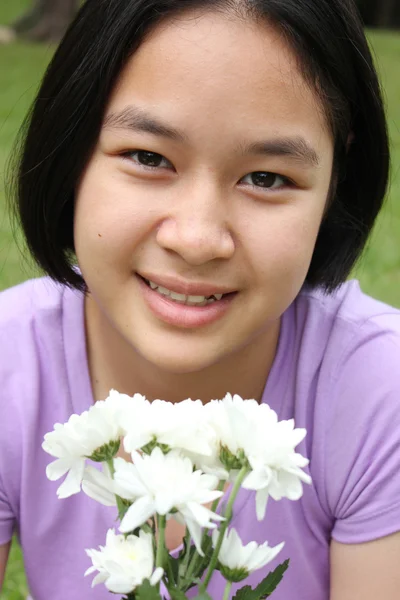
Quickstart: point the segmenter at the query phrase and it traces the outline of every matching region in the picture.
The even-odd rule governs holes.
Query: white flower
[[[67,476],[63,484],[57,490],[58,497],[65,498],[79,492],[85,466],[86,459],[92,456],[101,449],[110,444],[117,447],[124,431],[118,423],[123,420],[119,416],[129,398],[111,390],[109,397],[104,401],[98,401],[86,411],[79,415],[73,414],[65,424],[55,423],[53,432],[46,433],[42,447],[45,451],[57,459],[48,465],[46,471],[47,477],[51,480],[57,480],[68,472]]]
[[[266,403],[259,404],[253,399],[244,400],[240,396],[236,395],[227,394],[223,400],[219,401],[213,401],[206,406],[206,410],[209,414],[210,423],[216,434],[220,447],[226,448],[234,456],[238,456],[239,451],[244,451],[247,457],[249,448],[255,448],[254,439],[254,434],[263,433],[264,443],[268,443],[266,436],[269,429],[278,423],[277,415]],[[260,441],[257,436],[257,445]]]
[[[299,474],[293,474],[283,471],[278,471],[267,466],[261,465],[259,469],[252,471],[248,477],[243,481],[242,488],[256,491],[256,514],[259,521],[264,519],[269,495],[275,500],[279,500],[285,497],[291,500],[298,500],[303,494],[302,482],[310,484],[312,480],[308,475],[303,472]]]
[[[262,429],[258,431],[257,435],[249,445],[246,453],[252,470],[241,485],[244,489],[256,490],[256,511],[258,520],[264,519],[268,497],[271,496],[275,500],[279,500],[285,497],[291,500],[297,500],[302,496],[303,490],[302,482],[311,484],[311,477],[302,470],[310,461],[294,451],[295,446],[305,438],[306,429],[295,429],[293,419],[278,422],[262,433]],[[262,443],[263,437],[267,437],[267,442]]]
[[[230,477],[235,476],[240,465],[242,452],[247,460],[251,471],[244,481],[241,487],[256,491],[256,510],[259,521],[264,518],[267,501],[269,496],[277,500],[286,497],[295,501],[302,496],[302,482],[311,483],[311,477],[301,469],[308,465],[308,460],[293,450],[302,441],[306,434],[306,429],[295,429],[293,420],[279,422],[276,413],[266,403],[259,404],[254,400],[243,400],[240,396],[228,394],[222,401],[213,401],[205,407],[210,423],[217,435],[214,450],[214,469],[208,470],[206,460],[199,465],[207,472],[216,472],[219,460],[216,456],[217,449],[228,451],[232,458],[232,464],[238,463],[231,473]]]
[[[266,541],[262,546],[253,541],[244,546],[239,536],[233,527],[225,532],[218,558],[220,565],[226,569],[221,568],[221,572],[225,578],[231,581],[240,581],[246,578],[253,572],[265,566],[275,558],[284,546],[284,542],[274,547],[270,547]],[[214,548],[217,544],[219,533],[218,529],[212,532],[212,540]]]
[[[216,477],[205,474],[198,470],[193,472],[193,465],[189,458],[182,455],[179,451],[173,450],[165,455],[157,446],[151,454],[142,456],[137,453],[132,453],[133,464],[119,458],[114,460],[115,472],[114,477],[116,493],[123,498],[133,501],[122,521],[120,527],[121,532],[126,533],[134,530],[145,522],[156,513],[163,515],[171,514],[173,510],[178,511],[177,517],[183,517],[198,551],[203,555],[201,548],[201,527],[214,528],[215,524],[211,520],[224,520],[221,516],[217,515],[203,505],[221,497],[224,493],[215,489],[219,481]]]
[[[213,400],[205,405],[204,409],[208,423],[214,434],[211,438],[212,453],[207,457],[193,456],[193,460],[197,466],[206,472],[215,475],[220,479],[234,481],[238,471],[244,462],[240,454],[244,454],[250,440],[254,432],[254,427],[261,417],[260,411],[276,416],[267,405],[260,405],[254,400],[243,400],[240,396],[227,394],[223,400]],[[221,449],[230,457],[228,462],[221,462]]]
[[[151,585],[156,585],[163,575],[163,568],[157,568],[153,573],[154,563],[154,558],[152,544],[152,535],[140,531],[140,536],[130,535],[126,537],[122,535],[116,535],[112,528],[107,532],[106,545],[98,550],[90,549],[85,551],[94,564],[85,572],[85,576],[96,571],[100,571],[93,580],[92,587],[103,582],[109,591],[118,594],[129,594],[146,579],[150,580]]]
[[[205,455],[211,453],[209,438],[212,432],[208,426],[201,401],[193,401],[188,399],[178,403],[173,403],[161,400],[132,402],[126,415],[126,435],[124,439],[124,447],[126,452],[131,453],[142,448],[148,444],[155,441],[172,449],[180,449]]]
[[[270,410],[267,405],[260,405],[254,400],[244,400],[238,395],[232,396],[228,393],[223,400],[212,401],[205,406],[206,411],[211,425],[215,431],[219,445],[228,449],[235,457],[240,449],[244,449],[252,433],[252,428],[258,421],[261,417],[261,411],[265,409]]]
[[[112,478],[107,464],[103,463],[102,465],[103,471],[100,471],[92,466],[86,466],[84,472],[82,482],[82,489],[89,497],[106,506],[116,506],[117,504],[114,487],[114,482]]]

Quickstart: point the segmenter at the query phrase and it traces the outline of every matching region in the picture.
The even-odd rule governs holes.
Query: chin
[[[181,348],[177,349],[167,348],[164,352],[160,351],[156,353],[153,350],[151,353],[143,352],[137,349],[142,358],[161,371],[176,375],[181,375],[198,373],[205,370],[218,362],[223,357],[211,356],[209,352],[193,352],[186,348]]]

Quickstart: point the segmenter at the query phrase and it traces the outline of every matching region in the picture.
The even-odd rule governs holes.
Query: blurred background
[[[6,206],[4,174],[7,159],[10,153],[14,139],[38,87],[41,78],[59,40],[79,6],[80,0],[0,0],[0,290],[39,274],[23,247],[23,241],[17,229],[11,225]],[[367,33],[382,81],[387,108],[392,150],[392,165],[391,182],[385,208],[380,217],[365,254],[352,275],[360,280],[363,290],[374,297],[400,308],[400,0],[359,0],[358,4],[367,28]],[[25,600],[27,591],[23,570],[22,558],[18,545],[14,542],[1,598],[8,600]]]

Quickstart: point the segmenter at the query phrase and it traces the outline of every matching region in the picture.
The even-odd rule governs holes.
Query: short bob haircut
[[[335,140],[333,173],[328,207],[321,226],[305,284],[313,287],[319,286],[329,293],[345,280],[363,249],[383,202],[387,186],[389,166],[388,136],[380,87],[360,18],[353,0],[86,0],[54,55],[24,126],[12,169],[11,198],[33,256],[38,263],[53,279],[84,291],[86,285],[75,266],[73,231],[74,193],[98,139],[108,99],[124,66],[148,33],[161,22],[190,11],[216,11],[230,13],[242,19],[264,19],[281,31],[297,58],[302,75],[319,96]]]

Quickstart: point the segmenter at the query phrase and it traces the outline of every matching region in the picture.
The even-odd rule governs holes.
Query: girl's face
[[[154,30],[127,64],[109,101],[100,138],[78,189],[75,218],[75,245],[79,264],[91,294],[87,306],[123,343],[163,370],[178,373],[198,371],[257,345],[275,340],[280,316],[296,297],[306,277],[327,198],[332,172],[333,140],[316,95],[303,80],[294,57],[281,35],[270,25],[240,21],[232,17],[209,13],[185,16],[166,23]],[[167,289],[179,295],[166,298]],[[149,281],[165,289],[151,289]]]

